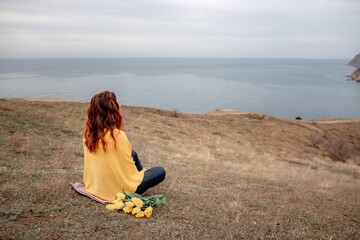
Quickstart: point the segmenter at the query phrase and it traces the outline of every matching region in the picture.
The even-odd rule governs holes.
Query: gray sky
[[[360,0],[154,0],[150,1],[140,0],[0,0],[0,57],[240,57],[341,58],[350,59],[360,51]]]

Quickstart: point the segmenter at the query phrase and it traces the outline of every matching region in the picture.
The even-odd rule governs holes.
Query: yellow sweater
[[[114,141],[110,134],[110,131],[107,132],[104,138],[107,143],[105,153],[100,141],[95,152],[90,153],[84,143],[84,167],[83,180],[86,187],[86,191],[108,201],[114,200],[117,193],[123,190],[127,192],[135,192],[137,188],[143,179],[144,175],[144,170],[138,171],[131,155],[132,150],[131,145],[127,138],[126,134],[122,131],[115,128],[113,132],[116,140],[116,149],[114,146]]]

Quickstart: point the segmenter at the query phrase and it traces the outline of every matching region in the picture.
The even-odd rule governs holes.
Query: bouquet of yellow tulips
[[[166,205],[166,197],[163,195],[143,196],[137,193],[133,193],[120,192],[116,194],[115,200],[113,200],[111,204],[106,205],[106,209],[111,210],[123,210],[124,213],[133,215],[137,218],[141,218],[145,217],[148,218],[152,216],[153,207]]]

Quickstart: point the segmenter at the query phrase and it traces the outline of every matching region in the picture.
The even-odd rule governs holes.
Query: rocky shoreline
[[[359,82],[360,82],[360,53],[358,54],[347,64],[354,67],[358,69],[356,70],[352,73],[353,74],[346,76],[348,77],[352,80]]]
[[[360,82],[360,68],[356,70],[350,75],[347,76],[352,80],[356,80],[354,81]]]

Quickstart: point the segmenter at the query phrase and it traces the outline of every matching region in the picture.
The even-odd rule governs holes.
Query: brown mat
[[[111,203],[111,202],[104,200],[94,195],[87,192],[86,191],[85,186],[84,184],[79,182],[74,182],[76,183],[69,182],[70,185],[72,189],[73,189],[80,194],[98,202],[105,205]]]

